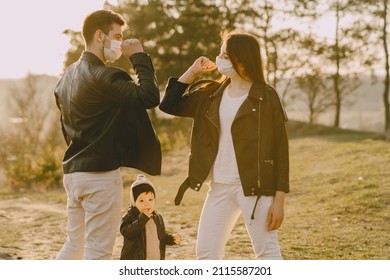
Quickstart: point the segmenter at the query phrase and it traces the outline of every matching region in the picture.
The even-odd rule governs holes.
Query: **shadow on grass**
[[[296,121],[292,120],[288,122],[288,128],[289,138],[292,139],[306,138],[308,137],[319,138],[335,142],[356,142],[361,141],[367,139],[384,140],[385,139],[384,135],[372,132],[353,130],[349,129],[345,129],[334,127],[316,124],[311,124],[306,122]]]

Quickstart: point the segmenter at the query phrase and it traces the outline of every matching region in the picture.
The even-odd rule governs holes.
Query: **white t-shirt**
[[[160,242],[158,238],[157,227],[155,223],[153,218],[150,218],[145,225],[146,241],[146,260],[160,260],[161,256],[160,255]]]
[[[237,163],[231,133],[231,127],[238,110],[242,103],[247,98],[248,94],[238,97],[231,97],[228,92],[229,91],[228,87],[224,90],[219,110],[220,124],[220,132],[219,147],[213,170],[213,181],[217,183],[234,184],[240,182]]]

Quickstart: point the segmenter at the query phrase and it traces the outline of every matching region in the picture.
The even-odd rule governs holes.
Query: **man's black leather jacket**
[[[57,105],[60,110],[62,130],[68,146],[63,159],[63,170],[65,174],[80,171],[88,172],[109,171],[124,166],[136,168],[152,175],[160,174],[161,168],[161,150],[159,142],[149,118],[146,110],[158,106],[160,99],[153,66],[149,55],[145,53],[137,53],[131,56],[130,60],[138,77],[137,84],[128,73],[118,68],[108,67],[96,56],[90,52],[84,51],[80,59],[68,68],[58,83],[54,92]]]

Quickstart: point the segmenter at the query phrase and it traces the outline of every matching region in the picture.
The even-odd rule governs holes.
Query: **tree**
[[[388,4],[388,0],[375,1],[373,0],[359,0],[359,3],[364,5],[366,10],[370,11],[370,18],[377,19],[369,21],[365,24],[365,28],[375,34],[376,34],[379,39],[382,43],[382,52],[379,53],[384,56],[383,65],[384,74],[383,85],[383,95],[384,117],[385,124],[384,127],[385,136],[387,141],[390,141],[390,75],[389,49],[388,42]],[[379,58],[374,55],[373,58]],[[378,61],[375,59],[374,63]]]
[[[334,4],[335,9],[336,13],[336,20],[335,37],[335,41],[333,51],[333,55],[331,55],[331,59],[335,61],[335,65],[336,67],[335,72],[333,76],[334,87],[335,99],[336,99],[335,106],[335,115],[334,126],[339,128],[340,122],[341,105],[342,99],[342,93],[340,89],[340,62],[343,56],[341,53],[340,42],[340,19],[342,11],[346,9],[346,5],[342,6],[340,1],[336,0]]]
[[[291,27],[279,29],[274,29],[273,24],[282,22],[287,18],[289,19],[299,17],[300,21],[307,17],[311,18],[317,14],[310,13],[312,6],[318,1],[311,1],[303,6],[306,14],[303,13],[302,6],[298,5],[296,1],[286,0],[280,1],[276,3],[275,1],[264,0],[262,1],[253,1],[247,14],[246,24],[253,24],[253,33],[259,37],[262,43],[265,52],[267,81],[277,89],[283,104],[286,108],[292,104],[298,95],[296,90],[295,75],[301,70],[312,55],[312,50],[303,43],[307,40],[302,31]]]
[[[119,0],[117,6],[106,2],[105,7],[121,14],[125,19],[129,27],[124,32],[125,39],[131,37],[140,39],[143,44],[145,51],[151,55],[155,68],[157,77],[160,84],[165,85],[169,77],[179,75],[187,69],[198,56],[206,55],[212,59],[219,53],[220,43],[219,37],[221,30],[234,26],[231,19],[232,10],[227,9],[227,6],[220,8],[213,1],[201,0],[191,0],[187,1],[179,0],[166,1],[156,0]],[[67,30],[66,34],[70,35],[72,47],[68,50],[65,68],[78,59],[83,48],[83,42],[80,32]],[[129,70],[130,66],[129,62],[122,58],[111,65]]]
[[[389,52],[387,40],[387,27],[388,21],[387,23],[388,7],[388,2],[387,0],[383,0],[383,12],[378,14],[382,16],[381,17],[383,21],[382,30],[382,38],[383,46],[385,57],[385,64],[384,62],[385,69],[384,90],[383,95],[383,99],[385,110],[385,132],[386,138],[389,142],[390,138],[390,105],[389,101],[390,81],[390,75],[389,56]]]
[[[65,57],[64,66],[64,70],[69,67],[72,63],[78,60],[81,54],[84,49],[84,42],[82,37],[81,32],[78,32],[68,29],[62,33],[69,36],[70,38],[69,42],[71,46],[67,51]]]
[[[390,110],[389,97],[390,85],[389,62],[389,55],[387,38],[388,28],[388,0],[348,0],[348,9],[354,16],[356,18],[350,31],[350,35],[354,38],[354,48],[358,55],[360,63],[360,67],[364,66],[365,73],[370,72],[373,83],[377,83],[378,73],[381,77],[384,73],[383,83],[384,87],[383,90],[384,116],[384,130],[387,140],[390,140]]]
[[[1,160],[0,163],[4,168],[9,183],[16,188],[29,188],[34,183],[47,183],[55,185],[59,185],[61,178],[61,168],[57,162],[55,147],[60,137],[59,128],[54,129],[56,122],[53,111],[55,106],[53,95],[50,99],[46,98],[47,95],[45,90],[52,80],[48,80],[48,77],[29,74],[20,82],[10,89],[11,93],[8,106],[8,114],[12,122],[11,126],[7,128],[7,133],[2,133],[0,156]]]
[[[325,16],[330,17],[332,14],[335,21],[333,38],[321,38],[316,35],[316,29],[312,30],[310,36],[314,40],[319,42],[319,44],[326,46],[320,55],[318,63],[328,65],[327,69],[323,69],[322,74],[332,77],[334,98],[334,109],[335,113],[333,126],[340,127],[341,110],[343,106],[350,106],[354,100],[353,93],[358,88],[361,83],[359,78],[361,73],[361,58],[363,57],[359,51],[358,43],[353,36],[354,26],[355,22],[350,23],[349,18],[351,11],[351,7],[347,0],[339,0],[325,1],[321,0],[313,2],[308,0],[300,0],[296,2],[295,7],[299,7],[297,15],[302,16],[309,16],[316,20]],[[312,25],[315,26],[315,20]]]
[[[321,113],[323,113],[333,106],[333,101],[329,98],[331,95],[331,91],[329,88],[326,77],[323,76],[320,71],[316,71],[311,74],[306,74],[303,76],[298,76],[296,80],[296,85],[302,92],[298,99],[302,100],[307,106],[309,113],[309,123],[315,123]]]

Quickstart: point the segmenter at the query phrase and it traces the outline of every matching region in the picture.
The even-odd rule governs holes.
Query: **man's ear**
[[[95,31],[94,36],[94,41],[99,42],[97,43],[102,43],[104,40],[104,33],[99,29]]]

